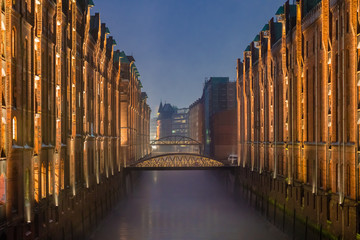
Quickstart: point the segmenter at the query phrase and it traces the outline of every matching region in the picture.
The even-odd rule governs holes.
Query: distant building
[[[162,104],[162,102],[161,102],[158,110],[157,127],[157,139],[169,136],[173,135],[172,134],[172,128],[173,118],[172,120],[173,115],[176,111],[176,107],[175,107],[168,103]]]
[[[203,99],[199,99],[194,102],[194,103],[190,105],[189,110],[189,137],[197,141],[202,144],[204,143],[204,106]]]
[[[187,108],[183,108],[181,109],[177,109],[174,113],[172,117],[172,135],[182,136],[189,137],[189,109]]]
[[[236,132],[237,126],[237,113],[236,109],[230,109],[232,110],[227,110],[219,112],[215,114],[211,117],[211,140],[210,147],[212,156],[217,159],[226,159],[231,154],[237,154],[237,147],[236,142],[237,136]]]
[[[222,156],[228,152],[216,156],[214,150],[215,146],[212,138],[216,137],[216,135],[212,134],[212,131],[217,131],[218,125],[212,123],[213,118],[212,118],[215,114],[220,113],[224,111],[236,109],[236,82],[230,82],[228,77],[212,77],[204,83],[205,84],[202,97],[204,106],[204,152],[205,154],[216,158]],[[221,114],[216,117],[217,123],[222,122],[221,118],[226,116]],[[229,132],[229,138],[232,138],[232,134],[236,135],[236,124],[233,132]],[[236,122],[236,118],[234,118],[233,122]]]
[[[151,141],[156,140],[157,134],[157,118],[151,118],[150,123],[150,139]]]

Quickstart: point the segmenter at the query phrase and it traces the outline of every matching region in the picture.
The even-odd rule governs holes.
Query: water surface
[[[124,199],[117,206],[102,222],[90,239],[95,240],[144,240],[237,240],[242,239],[277,240],[288,239],[284,234],[248,205],[236,200],[219,179],[218,174],[208,170],[200,170],[198,171],[147,171],[141,172],[140,177],[133,191]]]

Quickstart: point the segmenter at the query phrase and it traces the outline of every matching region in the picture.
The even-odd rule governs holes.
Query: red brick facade
[[[130,66],[122,66],[121,51],[114,51],[115,42],[105,24],[100,22],[100,14],[90,15],[90,10],[93,4],[91,0],[1,0],[1,27],[0,46],[2,77],[0,84],[0,94],[2,99],[0,141],[0,239],[49,239],[81,239],[86,237],[90,229],[94,227],[120,194],[123,177],[122,168],[130,162],[147,154],[149,150],[149,122],[150,110],[146,102],[146,94],[142,93],[138,71],[132,58]]]
[[[358,202],[359,198],[359,171],[358,167],[359,155],[359,106],[360,97],[358,68],[359,58],[358,41],[359,27],[359,3],[355,0],[298,0],[294,6],[287,1],[276,13],[276,22],[272,18],[245,51],[243,61],[238,60],[238,79],[237,84],[238,96],[238,145],[239,165],[247,169],[271,186],[278,184],[286,186],[287,196],[283,198],[284,194],[263,184],[259,190],[287,207],[290,212],[294,209],[304,217],[308,217],[312,224],[327,231],[335,236],[342,236],[347,239],[354,239],[360,231]],[[304,204],[310,200],[314,204]]]

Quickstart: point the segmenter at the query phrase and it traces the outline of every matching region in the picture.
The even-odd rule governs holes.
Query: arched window
[[[1,172],[0,179],[0,204],[5,204],[6,202],[6,177],[5,172]]]
[[[11,45],[12,57],[15,58],[16,54],[16,30],[14,27],[12,30],[11,43]]]
[[[63,190],[65,186],[65,181],[64,183],[65,178],[64,177],[64,167],[65,163],[64,162],[64,158],[61,158],[60,165],[60,181],[61,189]]]
[[[6,149],[6,145],[5,140],[6,140],[5,136],[6,126],[6,121],[5,117],[2,117],[1,120],[1,147],[2,149]]]
[[[46,168],[44,163],[42,163],[41,168],[41,194],[42,198],[46,198]]]
[[[350,168],[349,164],[347,164],[347,168],[346,173],[347,173],[346,180],[347,181],[346,186],[346,195],[349,196],[351,195],[351,175]]]
[[[57,155],[55,158],[55,194],[57,195],[59,194],[60,180],[60,163],[59,158]]]
[[[24,195],[24,200],[25,214],[24,212],[26,222],[29,223],[31,222],[31,212],[30,195],[30,170],[27,168],[25,171],[25,178]]]
[[[49,195],[52,195],[53,193],[53,181],[54,183],[53,178],[53,165],[51,161],[48,164],[48,189]]]
[[[15,141],[16,143],[17,139],[17,119],[14,115],[12,122],[12,135],[13,141]]]
[[[12,87],[11,85],[12,91],[12,101],[13,107],[17,108],[16,107],[17,87],[17,80],[16,82],[17,74],[16,58],[17,50],[17,44],[16,29],[14,28],[12,29],[11,42],[11,54],[12,58],[11,75],[11,79]]]
[[[34,177],[33,175],[34,179],[34,197],[36,202],[40,201],[39,200],[39,164],[38,159],[34,159],[33,166],[34,173],[33,171]]]

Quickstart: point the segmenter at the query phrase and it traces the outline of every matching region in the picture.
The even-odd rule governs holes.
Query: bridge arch
[[[150,145],[200,145],[202,144],[198,141],[188,137],[184,136],[176,135],[171,135],[173,136],[169,136],[163,137],[159,139],[151,141]]]
[[[164,154],[160,155],[150,156],[144,159],[142,159],[130,166],[134,168],[215,168],[224,167],[228,165],[222,162],[199,154],[187,153],[170,153],[168,154]]]

